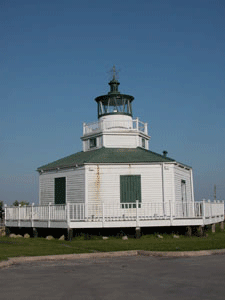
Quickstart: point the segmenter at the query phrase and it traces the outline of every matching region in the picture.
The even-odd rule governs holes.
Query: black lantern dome
[[[95,100],[98,104],[98,118],[102,117],[102,116],[119,114],[122,115],[127,115],[132,117],[132,104],[131,104],[134,99],[134,97],[129,95],[123,94],[122,94],[118,91],[118,87],[119,85],[120,84],[116,78],[116,74],[115,67],[113,67],[113,77],[111,81],[109,83],[110,87],[110,91],[107,95],[103,95],[95,98]]]

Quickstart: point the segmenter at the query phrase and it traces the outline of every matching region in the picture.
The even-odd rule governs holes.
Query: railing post
[[[34,208],[33,210],[34,206],[34,203],[32,203],[31,212],[31,224],[33,228],[34,226],[34,215],[33,217],[34,213]]]
[[[193,201],[191,201],[192,205],[192,217],[194,217],[195,219],[196,215],[195,211],[196,209],[195,210],[196,205],[195,207],[195,202]]]
[[[144,130],[146,135],[148,135],[148,129],[147,131],[148,126],[147,128],[147,123],[144,123]]]
[[[212,220],[212,215],[213,217],[212,212],[212,201],[211,203],[210,199],[208,199],[208,202],[210,206],[210,216],[209,217],[211,223]]]
[[[139,207],[139,202],[140,201],[136,200],[136,227],[139,227],[139,212],[138,205]]]
[[[203,199],[202,202],[202,213],[203,225],[205,225],[205,199]]]
[[[51,222],[50,224],[51,216],[51,203],[50,201],[48,208],[49,212],[48,210],[48,226],[50,229]]]
[[[20,227],[21,224],[20,219],[21,216],[20,215],[21,212],[20,211],[21,204],[19,204],[18,209],[18,226]]]
[[[83,134],[84,136],[86,132],[85,128],[86,130],[85,126],[86,128],[86,124],[87,123],[83,122]]]
[[[136,121],[136,129],[138,132],[139,128],[139,120],[137,116]]]
[[[70,217],[69,204],[68,202],[66,205],[66,209],[67,215],[66,213],[67,224],[68,229],[69,227]]]

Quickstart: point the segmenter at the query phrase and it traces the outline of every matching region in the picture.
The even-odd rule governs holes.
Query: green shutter
[[[64,177],[60,177],[62,178],[55,178],[55,204],[65,204],[66,202],[66,178]]]
[[[141,176],[139,175],[121,175],[120,178],[120,202],[123,203],[135,203],[138,199],[140,203],[141,201]]]

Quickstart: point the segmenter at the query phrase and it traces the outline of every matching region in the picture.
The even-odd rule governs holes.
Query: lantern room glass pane
[[[132,108],[130,100],[126,98],[124,98],[120,96],[116,96],[114,97],[110,97],[101,101],[98,102],[98,113],[99,117],[106,114],[115,114],[115,113],[132,115]]]

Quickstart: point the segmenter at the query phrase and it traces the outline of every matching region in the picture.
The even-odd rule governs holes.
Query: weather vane
[[[118,80],[119,76],[118,73],[119,75],[120,70],[116,70],[115,65],[113,65],[113,68],[109,71],[110,75],[110,78],[112,78],[112,80]]]

